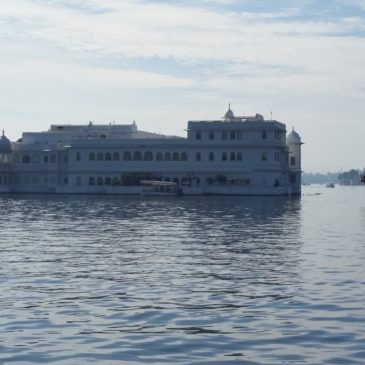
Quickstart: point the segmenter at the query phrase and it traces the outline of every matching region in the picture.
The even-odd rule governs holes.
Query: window
[[[33,162],[35,163],[39,163],[39,155],[37,154],[33,154],[32,159]]]
[[[242,139],[242,131],[237,131],[236,134],[237,139],[240,140]]]
[[[57,159],[55,154],[51,154],[50,158],[50,162],[52,163],[56,163],[56,161]]]
[[[151,151],[146,151],[144,154],[144,160],[147,161],[152,161],[153,159],[153,155]]]
[[[89,185],[95,185],[95,178],[94,177],[90,177],[89,180]]]
[[[28,154],[22,156],[22,163],[30,163],[31,161],[30,155],[26,155]]]
[[[160,152],[159,151],[156,155],[156,160],[158,161],[162,161],[163,159],[163,154]]]
[[[296,183],[296,175],[295,174],[291,174],[290,177],[290,183]]]
[[[275,161],[279,161],[280,159],[280,152],[275,152]]]
[[[102,152],[98,152],[97,155],[97,160],[100,161],[104,160],[104,157]]]
[[[201,161],[201,153],[200,152],[196,152],[195,160],[197,161]]]
[[[242,161],[242,153],[241,152],[237,152],[237,161]]]
[[[79,186],[81,185],[81,177],[79,176],[77,177],[76,178],[76,185]]]
[[[63,159],[65,163],[68,163],[68,156],[69,155],[65,154]]]
[[[267,161],[267,153],[266,152],[262,152],[261,155],[261,160],[263,161]]]
[[[97,180],[97,185],[100,185],[98,186],[103,185],[103,178],[102,177],[98,177]]]
[[[215,136],[214,132],[213,131],[209,131],[209,140],[214,140]]]
[[[110,177],[106,177],[105,180],[104,184],[107,185],[111,185],[111,178]]]
[[[131,159],[131,153],[129,151],[125,151],[123,154],[123,160],[126,161],[130,161]]]
[[[120,159],[120,157],[119,152],[114,152],[113,155],[113,161],[119,161]]]
[[[112,185],[115,186],[120,185],[120,182],[118,178],[116,177],[115,176],[112,180]]]
[[[236,136],[235,131],[230,131],[230,139],[233,140],[234,140]]]
[[[187,153],[185,152],[184,151],[181,155],[181,161],[187,161],[188,159]]]
[[[214,161],[214,153],[213,152],[209,152],[209,161]]]
[[[196,138],[197,140],[201,140],[201,132],[199,131],[197,132],[196,133]]]
[[[262,132],[262,139],[267,139],[267,132],[268,131],[264,130]]]
[[[225,140],[227,139],[227,131],[222,131],[222,139]]]
[[[112,157],[110,152],[106,152],[108,153],[105,153],[105,160],[107,161],[111,161]]]
[[[76,161],[81,161],[81,154],[82,153],[78,152],[76,154]]]
[[[179,153],[175,152],[173,154],[173,161],[179,161],[180,159]]]
[[[94,161],[95,159],[95,153],[94,152],[90,152],[89,155],[89,161]]]
[[[279,131],[275,131],[275,139],[277,140],[281,140],[281,132]]]
[[[175,177],[173,178],[173,182],[177,184],[178,186],[179,184],[179,178]]]
[[[142,159],[142,153],[139,151],[135,151],[134,153],[133,160],[136,161],[141,161]]]
[[[165,152],[164,156],[164,160],[167,161],[171,161],[171,154],[169,152]]]
[[[44,164],[45,163],[48,163],[48,155],[45,155],[43,159]]]
[[[230,155],[230,159],[231,161],[235,161],[236,157],[235,159],[236,155],[235,157],[235,152],[231,152]]]
[[[295,165],[295,158],[296,157],[292,156],[290,158],[290,164],[291,166]]]
[[[228,153],[224,152],[222,154],[222,161],[226,161],[227,159],[227,154]]]

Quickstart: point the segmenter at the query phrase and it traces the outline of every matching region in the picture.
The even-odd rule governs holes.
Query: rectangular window
[[[197,140],[201,140],[201,132],[199,131],[197,132],[196,133],[196,138]]]
[[[202,153],[198,152],[197,151],[195,160],[197,161],[201,161],[201,154]]]
[[[266,139],[267,137],[267,132],[268,131],[264,130],[262,132],[262,139]]]
[[[295,165],[295,158],[296,157],[292,156],[290,158],[290,165],[293,166]]]
[[[266,152],[262,152],[261,155],[261,160],[263,161],[267,161],[267,153]]]
[[[295,174],[291,174],[290,177],[290,183],[296,183],[296,175]]]
[[[81,161],[81,154],[82,153],[78,152],[76,154],[76,161]]]
[[[275,152],[275,161],[279,161],[280,159],[280,152]]]
[[[235,131],[230,131],[230,139],[233,140],[234,140],[236,136]]]
[[[215,136],[213,131],[210,131],[209,134],[209,140],[214,140]]]
[[[213,152],[209,152],[209,161],[214,161],[214,153]]]
[[[242,131],[237,131],[236,134],[237,139],[240,140],[242,139]]]
[[[222,131],[222,139],[225,140],[227,139],[227,131]]]

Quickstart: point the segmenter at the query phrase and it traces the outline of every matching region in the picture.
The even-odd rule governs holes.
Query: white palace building
[[[10,142],[3,132],[0,142],[0,193],[6,193],[139,194],[141,189],[140,183],[143,179],[176,182],[183,194],[264,195],[282,195],[301,194],[301,138],[293,129],[287,136],[285,124],[272,120],[265,120],[261,115],[249,116],[234,116],[230,107],[222,120],[188,121],[187,138],[167,136],[138,130],[136,123],[126,125],[110,124],[101,125],[90,123],[86,125],[53,124],[47,132],[24,132],[21,139],[16,142]]]

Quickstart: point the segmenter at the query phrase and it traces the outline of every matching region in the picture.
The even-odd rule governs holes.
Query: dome
[[[292,144],[301,144],[301,139],[299,135],[294,129],[294,127],[293,127],[291,132],[288,135],[286,141],[287,139],[287,143]]]
[[[3,129],[2,135],[0,139],[0,149],[3,150],[5,149],[10,150],[11,148],[11,143],[9,139],[5,136],[4,131]]]
[[[225,119],[229,119],[234,118],[234,114],[232,110],[230,109],[230,105],[229,103],[229,107],[227,111],[224,116]]]

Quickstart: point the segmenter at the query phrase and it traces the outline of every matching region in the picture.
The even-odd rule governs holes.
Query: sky
[[[19,139],[23,131],[47,130],[51,123],[65,123],[86,124],[91,120],[97,123],[130,123],[135,120],[140,130],[185,137],[187,120],[219,119],[224,115],[230,102],[235,115],[252,115],[256,113],[286,123],[288,132],[294,127],[302,139],[302,167],[305,172],[338,171],[365,167],[365,0],[130,0],[0,0],[0,127],[11,140]]]

